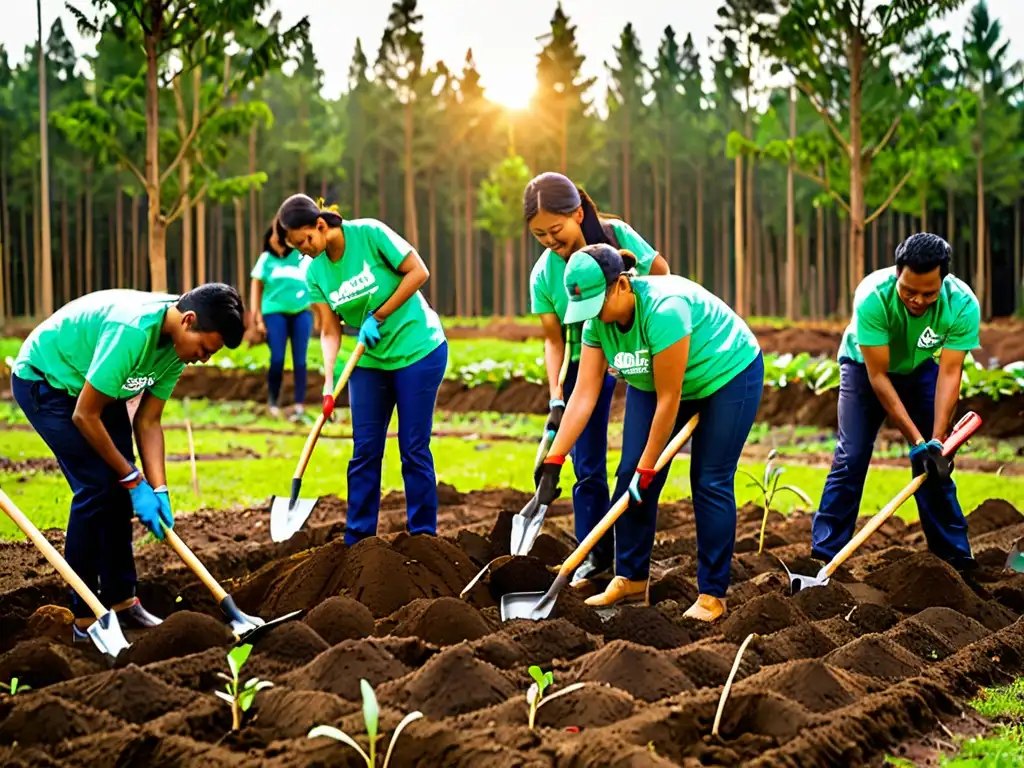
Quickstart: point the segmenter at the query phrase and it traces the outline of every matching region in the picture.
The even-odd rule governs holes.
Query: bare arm
[[[398,272],[402,274],[403,278],[394,292],[383,305],[374,312],[374,316],[377,320],[382,322],[402,305],[425,284],[429,277],[429,271],[417,251],[411,251],[398,266]]]
[[[114,399],[97,391],[87,380],[77,400],[72,419],[75,426],[85,438],[89,444],[117,474],[117,478],[124,478],[134,471],[129,461],[119,452],[102,421],[101,417],[104,409]]]
[[[253,320],[253,324],[261,333],[265,333],[265,327],[261,310],[261,305],[264,285],[262,281],[256,278],[251,278],[250,300],[250,304]]]
[[[334,371],[340,347],[342,331],[341,321],[326,303],[315,303],[321,322],[321,330],[320,335],[322,351],[324,362],[324,369],[326,395],[334,391]]]
[[[143,395],[133,421],[133,428],[141,460],[143,474],[154,489],[166,485],[165,442],[161,422],[165,401],[146,392]]]
[[[861,346],[871,386],[886,412],[909,442],[915,445],[924,440],[920,432],[914,424],[894,388],[888,375],[889,359],[889,347],[885,346]]]
[[[966,355],[966,351],[943,349],[940,355],[938,378],[936,388],[934,406],[934,421],[932,438],[943,441],[947,435],[954,417],[959,397],[963,365]]]
[[[649,274],[652,276],[661,275],[666,275],[671,274],[667,260],[659,252],[655,257],[651,265]]]
[[[553,313],[545,313],[540,316],[544,333],[544,350],[545,364],[549,385],[549,399],[559,399],[563,397],[562,389],[558,383],[561,365],[565,355],[568,341],[562,339],[562,325],[557,315]],[[565,332],[568,336],[568,327]]]
[[[556,456],[567,455],[584,429],[598,401],[608,365],[604,352],[600,348],[583,345],[577,380],[549,453]]]
[[[653,356],[653,369],[657,400],[656,410],[652,422],[647,443],[638,466],[647,469],[653,468],[672,435],[678,414],[681,394],[688,358],[691,337],[687,336]]]

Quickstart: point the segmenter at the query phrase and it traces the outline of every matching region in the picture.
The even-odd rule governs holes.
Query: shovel
[[[308,518],[319,499],[300,499],[299,495],[304,472],[328,416],[321,411],[301,452],[296,471],[293,477],[289,499],[276,496],[272,499],[270,523],[271,540],[275,542],[285,542],[300,529]],[[365,349],[363,343],[357,343],[341,375],[333,393],[334,400],[338,399]]]
[[[1015,542],[1009,553],[1004,567],[1006,570],[1018,573],[1024,573],[1024,536]]]
[[[804,589],[827,586],[832,575],[852,554],[922,486],[927,477],[927,472],[916,477],[909,483],[881,510],[873,516],[863,528],[814,576],[791,573],[785,563],[781,563],[790,579],[790,594],[795,594]],[[978,429],[983,420],[974,412],[968,412],[957,423],[943,445],[942,454],[949,457]]]
[[[629,506],[630,497],[628,491],[613,505],[602,519],[561,566],[555,580],[546,593],[529,592],[509,593],[501,598],[500,613],[502,620],[519,619],[539,620],[549,616],[555,604],[557,596],[568,583],[571,575],[587,556],[591,550]],[[664,449],[656,462],[655,471],[661,471],[690,438],[698,423],[699,415],[694,415]]]
[[[513,516],[510,543],[510,554],[515,555],[527,555],[532,547],[542,527],[547,508],[534,496],[519,513]],[[555,430],[547,430],[539,444],[534,467],[535,474],[547,456],[556,434]],[[563,389],[571,356],[571,344],[567,339],[558,378],[558,400],[564,397]],[[489,563],[472,583],[490,567]]]
[[[88,606],[97,618],[86,631],[95,645],[100,651],[112,659],[117,657],[119,653],[129,647],[114,611],[107,609],[65,560],[4,492],[0,489],[0,507],[26,535],[54,568]]]
[[[165,527],[164,532],[166,540],[178,555],[199,578],[216,599],[222,611],[229,621],[229,626],[236,639],[236,644],[252,643],[269,630],[300,615],[303,611],[295,611],[268,622],[241,612],[230,595],[225,591],[196,556],[178,536],[173,530]]]

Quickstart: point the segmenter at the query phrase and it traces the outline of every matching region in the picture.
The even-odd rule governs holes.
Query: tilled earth
[[[211,598],[166,547],[152,543],[139,548],[140,595],[151,609],[169,617],[162,626],[137,636],[112,670],[91,647],[70,646],[64,610],[64,589],[40,556],[25,544],[0,545],[0,681],[16,676],[34,688],[14,697],[0,695],[0,764],[44,766],[360,766],[356,752],[325,738],[305,738],[313,725],[332,724],[365,741],[359,697],[360,677],[373,684],[382,707],[383,747],[403,714],[418,708],[426,716],[406,729],[395,750],[392,766],[818,766],[879,764],[884,753],[956,716],[979,685],[1005,683],[1024,669],[1024,575],[1002,571],[1007,552],[1024,530],[1024,516],[1005,501],[990,500],[968,516],[972,545],[981,567],[968,581],[926,551],[920,526],[889,520],[828,586],[789,597],[779,558],[796,571],[814,573],[809,555],[810,517],[771,515],[765,554],[757,555],[760,509],[741,509],[727,618],[709,627],[680,616],[695,596],[696,548],[692,511],[686,502],[661,506],[649,607],[628,607],[600,616],[567,589],[550,620],[501,623],[496,603],[507,591],[544,590],[572,544],[568,507],[556,503],[530,558],[502,558],[464,600],[457,595],[484,563],[506,554],[511,516],[527,499],[514,491],[464,494],[443,487],[439,539],[404,535],[404,499],[397,493],[384,501],[380,537],[343,547],[344,503],[324,498],[304,530],[284,544],[269,543],[267,510],[235,510],[180,517],[176,529],[248,612],[268,618],[302,609],[302,619],[277,627],[257,643],[242,676],[272,680],[274,687],[260,693],[240,732],[230,733],[230,709],[214,696],[232,639]],[[556,686],[583,681],[586,687],[541,707],[535,732],[528,729],[525,696],[531,664],[554,670]],[[739,645],[753,633],[725,708],[718,737],[710,736],[718,701]]]

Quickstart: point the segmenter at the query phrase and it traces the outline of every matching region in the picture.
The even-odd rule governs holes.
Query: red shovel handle
[[[982,424],[982,420],[980,416],[972,411],[964,415],[956,424],[951,433],[943,443],[942,454],[945,456],[951,456],[963,443],[967,441]]]

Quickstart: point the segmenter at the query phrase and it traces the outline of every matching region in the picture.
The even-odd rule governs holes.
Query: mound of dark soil
[[[109,715],[72,701],[68,701],[43,692],[32,695],[18,695],[0,703],[0,744],[11,744],[15,742],[23,746],[40,744],[53,745],[63,741],[108,730],[116,730],[121,727],[121,723]]]
[[[517,644],[531,664],[544,666],[558,659],[571,660],[597,649],[600,644],[596,639],[577,626],[564,619],[557,619],[552,621],[535,622],[523,620],[508,623],[502,633]]]
[[[528,659],[520,645],[503,633],[492,633],[471,644],[477,658],[502,670],[509,670],[523,666],[533,659]]]
[[[122,667],[131,664],[142,666],[155,662],[201,652],[214,647],[231,645],[234,641],[234,636],[225,624],[210,616],[188,611],[181,611],[170,615],[162,624],[142,632],[128,649],[120,654],[117,660],[117,666]]]
[[[44,638],[36,638],[22,642],[0,656],[0,681],[7,683],[15,676],[21,683],[37,689],[71,679],[76,675],[63,652],[65,648]]]
[[[537,712],[535,724],[537,728],[552,728],[560,730],[571,727],[583,729],[610,726],[632,715],[636,708],[636,701],[624,691],[606,685],[588,684],[582,689],[545,701]],[[524,697],[517,696],[501,705],[463,716],[459,720],[460,727],[491,728],[495,724],[522,726],[528,725],[528,707]],[[554,685],[546,691],[549,696],[564,687],[560,676]]]
[[[953,645],[940,633],[911,617],[886,632],[885,636],[912,653],[926,663],[943,659],[955,652]]]
[[[819,627],[812,623],[806,623],[784,629],[761,640],[760,645],[764,664],[775,664],[802,659],[821,658],[837,648],[837,643]]]
[[[901,618],[900,614],[888,606],[875,603],[859,603],[855,609],[848,613],[849,620],[855,627],[858,635],[884,632],[899,622]]]
[[[977,621],[947,607],[930,607],[913,616],[914,620],[929,627],[938,633],[957,650],[975,642],[990,634],[989,630]]]
[[[791,601],[776,593],[770,593],[753,599],[731,612],[722,623],[721,627],[723,635],[732,642],[742,642],[749,634],[768,635],[800,623],[807,621],[807,616]]]
[[[572,679],[588,682],[604,683],[625,691],[637,699],[652,702],[683,691],[695,690],[695,686],[669,658],[647,647],[616,639],[600,649],[576,660],[571,672]]]
[[[1008,502],[1002,499],[988,499],[967,516],[968,534],[971,539],[989,533],[1024,522],[1024,516],[1019,512]]]
[[[287,675],[284,680],[287,685],[302,690],[320,690],[354,701],[361,701],[359,680],[364,677],[374,688],[382,683],[402,676],[409,672],[408,668],[380,646],[374,639],[345,641],[332,647],[305,666]]]
[[[824,661],[830,665],[868,676],[889,680],[903,679],[920,673],[923,667],[922,662],[914,655],[890,639],[880,635],[866,635],[824,657]]]
[[[453,645],[466,640],[476,640],[488,634],[492,629],[477,609],[454,596],[434,600],[420,599],[412,602],[378,624],[378,633],[402,636],[415,636],[437,646]]]
[[[257,653],[269,655],[297,666],[312,661],[321,653],[327,650],[330,646],[319,634],[306,624],[296,621],[291,621],[278,626],[259,638],[254,648]]]
[[[490,592],[495,600],[510,592],[546,592],[554,580],[554,576],[541,561],[531,557],[510,557],[507,561],[495,564],[485,578]]]
[[[603,628],[603,633],[606,641],[624,640],[662,650],[681,647],[693,641],[692,633],[675,623],[654,607],[625,607],[606,622]]]
[[[909,613],[917,613],[929,607],[940,606],[951,608],[978,621],[993,631],[1011,624],[1017,618],[1006,610],[980,599],[951,566],[929,552],[918,552],[871,574],[865,581],[886,593],[893,608]]]
[[[413,564],[422,564],[428,568],[443,585],[437,596],[458,595],[462,588],[475,576],[479,569],[468,555],[446,539],[423,535],[413,536],[403,532],[391,542],[391,547],[397,552],[403,555]]]
[[[649,594],[651,603],[655,604],[669,600],[673,600],[683,604],[689,605],[695,600],[698,594],[697,588],[685,567],[676,567],[666,572],[659,578],[651,582]]]
[[[374,617],[366,606],[348,597],[336,595],[325,600],[310,611],[303,619],[304,623],[313,630],[329,645],[335,645],[344,641],[364,638],[374,634]]]
[[[682,671],[698,688],[713,687],[724,685],[731,670],[732,658],[721,652],[712,648],[697,646],[697,647],[685,649],[675,656],[675,662]]]
[[[831,618],[838,615],[845,615],[853,608],[856,603],[849,591],[840,583],[836,581],[830,581],[826,586],[807,589],[802,590],[792,598],[793,603],[806,615],[813,620],[822,620]]]
[[[813,622],[814,626],[827,636],[836,646],[840,646],[852,641],[862,634],[858,632],[856,627],[842,615],[838,615],[829,619]]]
[[[446,650],[431,659],[421,669],[381,687],[378,694],[381,701],[406,712],[414,710],[422,711],[428,718],[437,719],[457,715],[501,703],[515,695],[517,687],[494,667],[476,658],[468,645],[459,645]]]
[[[52,687],[49,692],[62,698],[75,701],[94,709],[104,711],[124,721],[141,724],[174,710],[187,707],[196,697],[195,692],[168,685],[133,664],[125,668],[80,678]]]
[[[360,705],[331,694],[319,691],[294,691],[283,688],[271,688],[260,693],[256,698],[251,720],[252,726],[263,731],[270,737],[278,739],[304,738],[312,727],[322,724],[334,724],[343,717],[359,709]]]
[[[741,693],[737,691],[730,695],[724,710],[719,733],[727,741],[737,737],[741,738],[749,734],[760,734],[777,739],[791,738],[812,722],[812,715],[801,705],[772,692],[764,691]]]
[[[529,555],[539,560],[547,566],[555,567],[560,566],[572,551],[574,547],[572,547],[564,540],[547,533],[540,533],[530,550]]]
[[[817,659],[807,659],[780,665],[774,665],[743,681],[739,690],[767,689],[800,704],[811,712],[825,713],[852,703],[867,690],[851,672],[830,667]]]
[[[51,639],[71,642],[74,617],[71,611],[64,607],[52,605],[45,605],[35,610],[29,618],[27,627],[30,635],[37,637],[47,637]]]

